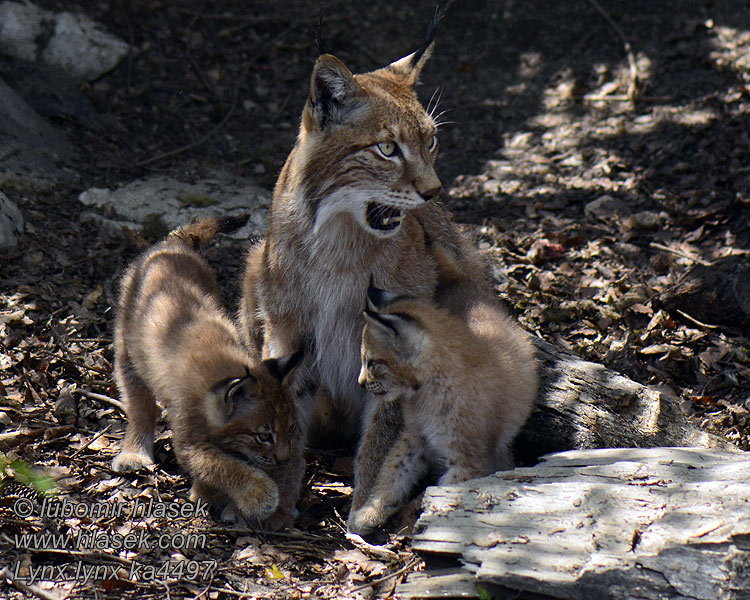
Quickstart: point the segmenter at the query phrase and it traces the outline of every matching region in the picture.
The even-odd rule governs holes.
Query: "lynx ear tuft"
[[[415,85],[418,80],[420,72],[431,55],[434,45],[435,34],[440,23],[446,12],[453,2],[453,0],[448,0],[444,6],[436,5],[435,12],[428,26],[425,40],[418,50],[390,64],[390,65],[386,68],[399,74],[411,85]]]
[[[293,354],[282,357],[263,360],[263,362],[270,374],[280,382],[283,382],[289,374],[300,362],[304,354],[304,350],[302,348]]]
[[[322,130],[327,128],[330,124],[343,122],[360,104],[360,100],[364,97],[364,92],[352,73],[340,60],[329,54],[324,54],[317,59],[311,78],[309,102],[310,115],[314,123]]]

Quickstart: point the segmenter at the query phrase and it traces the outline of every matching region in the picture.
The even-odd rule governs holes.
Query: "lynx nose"
[[[427,190],[423,191],[418,189],[417,191],[424,201],[429,201],[438,196],[442,189],[442,185],[438,184],[437,186]]]
[[[288,445],[277,445],[277,446],[274,452],[274,458],[277,464],[281,464],[287,462],[290,457],[290,453]]]

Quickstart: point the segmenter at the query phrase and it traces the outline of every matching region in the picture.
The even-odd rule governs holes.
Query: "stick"
[[[682,251],[674,249],[662,244],[655,242],[651,242],[649,245],[654,248],[668,252],[687,259],[697,263],[703,266],[710,267],[714,265],[715,263],[704,260],[700,258],[693,257]]]
[[[0,579],[5,579],[14,587],[19,590],[28,594],[32,594],[44,600],[62,600],[61,596],[45,590],[35,585],[28,585],[18,579],[14,579],[13,575],[9,569],[6,567],[0,570]]]
[[[350,533],[346,533],[346,539],[350,541],[354,546],[376,558],[388,560],[398,560],[398,554],[384,547],[371,544],[367,542],[359,535]]]
[[[626,52],[630,71],[630,82],[627,93],[627,97],[631,102],[635,100],[638,92],[638,74],[637,65],[635,61],[631,46],[623,31],[614,20],[601,6],[596,0],[588,0],[600,13],[615,30],[622,41]]]
[[[111,427],[111,422],[106,428],[95,435],[92,439],[82,446],[71,455],[71,458],[74,458],[80,453],[86,449],[98,439],[106,433]]]
[[[677,309],[676,308],[676,312],[694,324],[707,329],[714,330],[719,329],[719,326],[703,323],[686,313],[681,310]]]
[[[125,405],[120,401],[114,398],[101,394],[82,389],[78,389],[73,392],[78,393],[88,398],[96,400],[114,407],[121,411],[124,414],[126,414]]]
[[[415,557],[406,564],[405,566],[390,574],[367,583],[351,590],[349,593],[354,593],[370,587],[376,586],[382,583],[400,575],[416,566],[422,560],[416,557]]]

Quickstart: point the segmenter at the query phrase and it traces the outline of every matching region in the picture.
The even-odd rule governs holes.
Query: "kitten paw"
[[[232,501],[229,501],[224,507],[221,512],[220,517],[221,521],[227,521],[243,527],[250,525],[243,517],[236,504]]]
[[[482,473],[477,470],[461,467],[451,467],[439,478],[438,485],[445,486],[459,483],[482,476]]]
[[[273,531],[280,531],[287,528],[291,529],[299,513],[295,508],[291,512],[287,509],[280,507],[263,523],[264,530]]]
[[[154,461],[152,457],[144,453],[129,451],[121,451],[114,459],[112,463],[112,470],[119,472],[131,472],[136,471],[154,464]]]
[[[237,504],[240,511],[245,518],[251,520],[263,520],[267,518],[277,509],[280,500],[278,486],[269,478],[267,482],[259,482],[249,488],[241,498],[239,498]]]
[[[369,534],[377,527],[385,523],[389,515],[383,511],[380,507],[373,503],[368,503],[360,509],[352,511],[347,522],[347,529],[349,533],[354,533],[363,536]]]

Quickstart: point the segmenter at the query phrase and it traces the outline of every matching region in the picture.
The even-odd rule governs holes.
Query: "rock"
[[[58,399],[55,404],[53,411],[55,417],[61,424],[70,424],[75,423],[78,412],[77,402],[72,392],[73,386],[67,386],[61,390]]]
[[[6,250],[15,246],[19,235],[23,232],[24,223],[22,214],[19,208],[4,194],[0,191],[0,251]]]
[[[55,13],[43,10],[30,3],[21,4],[7,1],[0,4],[0,50],[12,56],[30,62],[42,62],[62,69],[75,79],[81,81],[89,81],[97,78],[116,67],[131,49],[128,44],[103,30],[101,26],[84,15],[67,12]]]
[[[135,181],[115,190],[92,188],[80,194],[79,199],[83,204],[96,209],[96,212],[85,212],[81,218],[85,221],[96,221],[113,231],[121,231],[123,227],[128,227],[148,239],[157,239],[173,229],[191,222],[203,216],[236,214],[249,211],[251,215],[248,224],[230,236],[237,239],[244,239],[265,235],[270,193],[247,181],[230,180],[221,176],[214,179],[200,181],[193,184],[183,182],[164,176],[158,176]]]
[[[28,178],[34,180],[57,180],[70,177],[61,168],[74,154],[73,147],[61,132],[43,119],[11,88],[4,81],[0,80],[0,185],[5,185],[11,180]],[[23,184],[24,189],[36,188],[41,186]]]
[[[590,218],[608,219],[612,219],[626,215],[630,213],[628,206],[624,202],[609,195],[604,195],[586,204],[584,211],[586,216]]]
[[[632,215],[625,220],[623,224],[625,229],[634,230],[656,230],[663,226],[668,220],[667,214],[663,212],[658,213],[651,211],[642,211]]]

